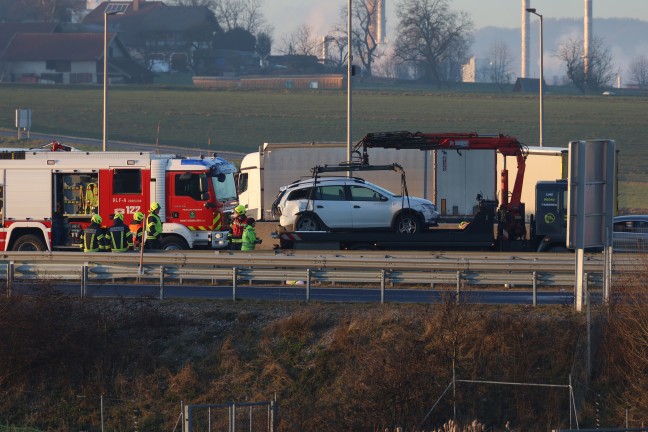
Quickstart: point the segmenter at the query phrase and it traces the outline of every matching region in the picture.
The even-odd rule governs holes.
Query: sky
[[[306,24],[322,36],[340,19],[340,9],[348,5],[348,0],[265,0],[263,8],[265,16],[274,27],[275,41],[280,41],[282,37],[293,32],[302,25]],[[520,28],[522,0],[450,0],[452,9],[469,12],[477,29],[488,26]],[[634,18],[648,22],[648,0],[593,0],[593,18]],[[583,18],[584,0],[530,0],[530,7],[535,7],[544,18]],[[392,35],[397,22],[395,9],[400,0],[386,0],[387,20],[387,36]],[[532,15],[532,20],[538,18]]]

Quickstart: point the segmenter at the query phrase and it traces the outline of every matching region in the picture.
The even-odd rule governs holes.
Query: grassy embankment
[[[339,91],[213,91],[179,87],[128,87],[112,86],[109,95],[109,139],[154,143],[160,123],[159,143],[180,146],[249,152],[254,151],[264,142],[342,141],[346,138],[346,93]],[[515,136],[527,145],[538,145],[538,98],[533,94],[445,92],[402,90],[362,90],[353,94],[353,141],[358,140],[368,132],[402,130],[430,132],[473,131],[485,134],[500,133]],[[630,212],[648,208],[648,199],[644,191],[648,185],[648,155],[646,119],[648,115],[648,97],[615,97],[549,94],[545,96],[544,146],[565,146],[572,140],[609,138],[616,140],[620,154],[620,207]],[[102,133],[102,91],[100,87],[10,86],[0,86],[0,128],[13,129],[16,107],[30,107],[33,111],[32,131],[66,135],[100,138]]]
[[[587,376],[585,317],[573,314],[571,307],[480,306],[450,302],[437,305],[374,305],[283,302],[158,301],[142,299],[134,301],[82,300],[60,298],[41,286],[38,297],[0,297],[0,424],[28,426],[47,431],[98,430],[102,414],[107,430],[171,431],[178,418],[181,403],[190,404],[279,400],[279,431],[360,430],[431,430],[456,415],[462,425],[477,419],[492,431],[502,431],[509,420],[514,430],[543,431],[569,427],[569,393],[566,389],[459,382],[455,391],[446,392],[453,376],[465,380],[574,386],[579,427],[621,426],[628,408],[630,427],[637,427],[648,418],[645,337],[646,306],[637,302],[615,305],[610,309],[593,308],[593,375]],[[104,395],[103,412],[99,407],[99,395]]]

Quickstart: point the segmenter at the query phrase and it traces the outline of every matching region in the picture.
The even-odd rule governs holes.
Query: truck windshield
[[[225,174],[220,176],[220,180],[223,180],[223,176],[225,181],[220,181],[218,176],[211,177],[216,195],[218,201],[223,202],[232,201],[237,199],[237,195],[236,186],[233,174]]]

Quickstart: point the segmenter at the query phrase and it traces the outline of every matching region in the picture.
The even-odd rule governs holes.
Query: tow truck
[[[359,155],[359,160],[350,164],[343,163],[337,166],[314,167],[313,172],[314,177],[324,172],[339,171],[360,171],[378,169],[370,165],[368,149],[379,148],[432,150],[439,149],[462,151],[479,150],[497,150],[505,157],[515,157],[517,164],[517,173],[510,195],[508,171],[505,164],[500,174],[500,201],[484,199],[481,195],[477,196],[477,212],[472,220],[455,228],[436,228],[412,234],[405,234],[386,231],[372,232],[299,231],[277,233],[281,249],[350,249],[474,250],[519,251],[566,251],[566,227],[567,182],[563,180],[537,182],[536,187],[536,210],[539,217],[530,216],[528,231],[524,206],[521,200],[526,162],[527,148],[514,137],[506,135],[480,135],[476,133],[427,133],[403,131],[369,133],[354,146],[353,153]]]

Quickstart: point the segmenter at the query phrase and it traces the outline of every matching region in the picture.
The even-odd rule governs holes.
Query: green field
[[[159,123],[159,144],[247,152],[254,151],[265,142],[344,141],[347,131],[347,97],[345,91],[279,91],[207,90],[188,87],[131,87],[111,86],[109,96],[108,121],[109,139],[155,143]],[[477,132],[483,134],[499,133],[514,136],[527,145],[537,145],[539,133],[539,105],[537,95],[529,94],[470,92],[465,87],[446,90],[378,88],[353,91],[352,138],[356,141],[369,132],[404,130],[430,132]],[[648,98],[639,96],[579,96],[553,92],[544,98],[544,146],[565,147],[570,140],[615,139],[620,152],[620,206],[629,209],[648,209],[645,192],[648,181]],[[84,137],[102,138],[103,91],[101,87],[1,85],[0,90],[0,129],[14,130],[16,108],[32,108],[32,131]]]

